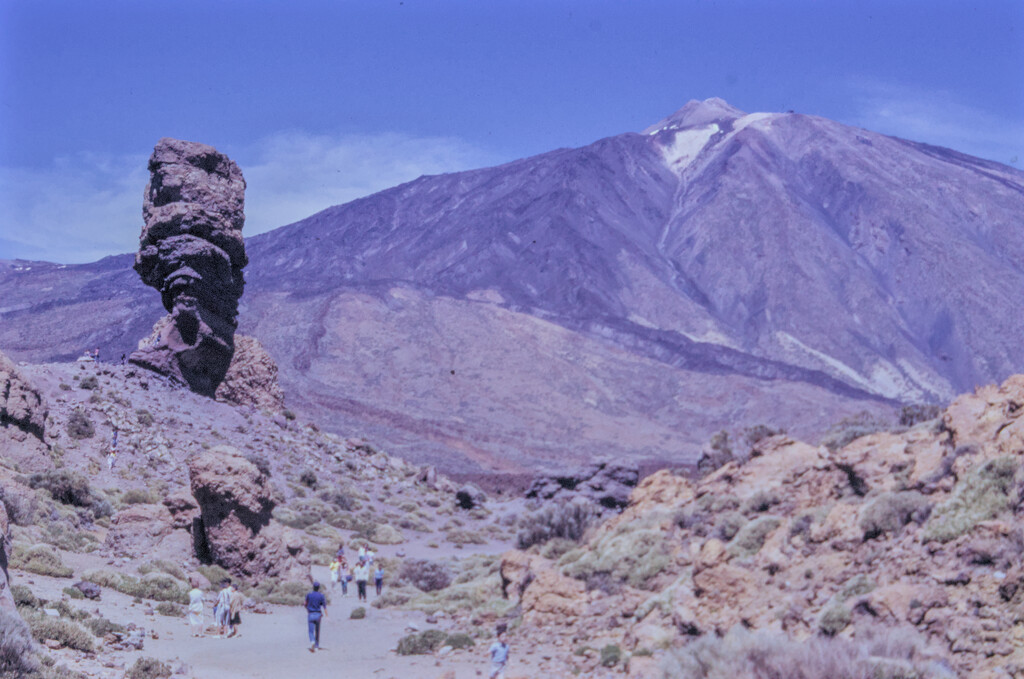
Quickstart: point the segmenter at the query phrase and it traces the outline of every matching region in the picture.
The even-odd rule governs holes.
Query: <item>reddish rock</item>
[[[115,555],[135,558],[153,550],[165,536],[173,531],[174,525],[171,514],[165,506],[150,504],[134,504],[127,507],[116,514],[113,518],[104,545]]]

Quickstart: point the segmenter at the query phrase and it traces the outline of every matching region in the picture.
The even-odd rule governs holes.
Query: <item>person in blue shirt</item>
[[[305,605],[307,612],[308,629],[310,644],[309,650],[312,654],[319,647],[321,619],[327,615],[327,605],[325,597],[320,591],[320,582],[314,582],[312,586],[313,590],[306,595],[305,600]]]
[[[489,675],[489,679],[504,679],[505,675],[504,672],[508,661],[509,649],[506,639],[506,629],[503,625],[499,625],[496,630],[497,636],[497,640],[491,645],[489,650],[491,661],[491,667]]]

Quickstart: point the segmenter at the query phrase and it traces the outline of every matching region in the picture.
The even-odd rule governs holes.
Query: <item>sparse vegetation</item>
[[[11,678],[28,676],[39,669],[39,664],[34,654],[34,650],[29,626],[25,622],[18,614],[4,609],[0,609],[0,677]]]
[[[69,437],[76,440],[81,440],[91,438],[95,435],[95,428],[89,416],[83,410],[75,410],[69,418],[66,426],[66,430]]]
[[[147,599],[159,601],[169,601],[181,603],[187,603],[187,586],[177,579],[167,574],[154,572],[144,575],[141,579],[128,575],[105,570],[93,570],[85,573],[83,579],[140,599]]]
[[[183,605],[172,602],[165,602],[158,603],[155,607],[156,612],[162,615],[170,617],[185,617],[186,611],[185,607]]]
[[[889,492],[878,495],[865,505],[860,514],[859,524],[864,533],[865,539],[870,539],[885,535],[898,535],[906,525],[912,521],[923,524],[931,509],[931,505],[926,497],[915,491],[905,491],[901,492]]]
[[[579,542],[588,528],[600,517],[600,512],[593,503],[583,498],[575,498],[571,501],[549,503],[537,510],[527,514],[521,519],[520,528],[517,534],[517,545],[519,549],[526,549],[534,545],[543,544],[555,538]]]
[[[725,430],[721,430],[712,436],[706,449],[698,461],[697,469],[700,476],[705,476],[718,469],[734,459],[735,457],[731,443],[729,433]]]
[[[754,555],[760,550],[766,539],[781,523],[781,518],[769,515],[757,518],[744,525],[730,542],[727,547],[727,553],[736,558],[746,558]]]
[[[96,637],[101,638],[110,633],[123,633],[127,630],[124,626],[113,622],[106,618],[100,616],[96,617],[89,617],[81,622]]]
[[[135,412],[137,422],[140,426],[145,428],[151,426],[154,422],[154,416],[146,409],[137,409]]]
[[[80,389],[87,390],[94,390],[98,389],[99,385],[97,377],[94,375],[90,375],[80,380],[78,385]]]
[[[54,500],[63,504],[90,509],[95,518],[113,515],[113,509],[108,501],[94,492],[91,488],[86,478],[80,474],[66,469],[45,472],[32,474],[29,478],[29,485],[33,488],[41,488],[47,491]]]
[[[61,618],[51,617],[39,612],[28,615],[26,621],[31,631],[32,637],[41,642],[51,639],[66,647],[85,652],[92,653],[95,649],[92,634],[78,624]]]
[[[640,519],[619,525],[615,530],[603,536],[589,545],[569,551],[558,562],[567,575],[590,582],[595,576],[606,575],[617,581],[627,581],[632,587],[645,588],[650,580],[663,571],[671,561],[668,550],[665,533],[657,527],[663,517],[659,514],[653,513]]]
[[[299,474],[299,482],[304,486],[311,489],[316,489],[318,485],[318,479],[316,474],[313,470],[306,468]]]
[[[451,572],[448,566],[443,562],[424,559],[412,559],[404,562],[399,573],[400,579],[411,584],[421,591],[426,592],[441,590],[449,586],[452,580]]]
[[[443,645],[448,636],[444,631],[437,629],[430,629],[420,632],[411,634],[401,638],[398,642],[396,651],[400,655],[423,655],[433,653]]]
[[[618,664],[622,658],[622,650],[617,644],[609,644],[601,648],[600,655],[600,664],[604,667],[612,667]]]
[[[137,504],[155,504],[160,501],[160,497],[153,491],[140,489],[129,489],[124,492],[120,499],[122,503],[126,505]]]
[[[950,498],[936,507],[925,525],[923,539],[947,542],[963,535],[981,521],[992,519],[1010,506],[1014,479],[1021,465],[1017,457],[1012,455],[996,458],[975,467],[956,485]]]
[[[301,605],[308,590],[308,583],[293,581],[281,581],[273,579],[264,579],[252,592],[252,597],[272,604],[285,605]]]
[[[355,607],[350,613],[350,619],[365,619],[366,615],[366,609],[363,607]]]
[[[73,574],[73,570],[64,565],[60,557],[53,549],[46,545],[36,545],[27,549],[20,546],[15,547],[11,555],[9,565],[13,568],[51,577],[70,578]]]
[[[919,423],[929,421],[935,419],[941,415],[942,409],[940,406],[932,404],[911,404],[903,407],[900,412],[899,421],[900,425],[904,427],[912,427]]]
[[[841,449],[853,441],[864,436],[888,430],[889,424],[864,411],[853,416],[842,419],[828,430],[819,443],[825,446],[830,450],[835,451]]]
[[[128,670],[125,675],[125,679],[166,679],[172,675],[172,670],[170,665],[152,657],[140,657],[136,661]]]

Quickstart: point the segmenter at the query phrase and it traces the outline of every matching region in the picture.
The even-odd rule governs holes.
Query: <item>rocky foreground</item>
[[[212,401],[132,367],[91,363],[14,366],[2,366],[0,495],[12,587],[2,587],[0,602],[15,604],[35,638],[6,634],[7,651],[18,638],[33,676],[129,676],[134,663],[163,646],[133,647],[139,627],[129,608],[102,610],[80,599],[97,588],[104,599],[125,594],[144,609],[177,612],[189,578],[209,583],[229,572],[245,585],[248,615],[299,602],[311,576],[322,578],[338,541],[366,543],[378,551],[388,574],[386,594],[373,602],[369,616],[416,611],[418,625],[392,647],[437,661],[389,669],[390,676],[470,676],[498,623],[509,625],[514,660],[509,676],[753,677],[772,676],[842,679],[977,677],[987,679],[1024,676],[1023,533],[1019,527],[1024,439],[1024,375],[958,398],[941,414],[917,412],[902,431],[866,434],[845,445],[815,446],[764,430],[746,460],[717,459],[700,479],[666,469],[647,477],[626,497],[636,478],[610,466],[538,481],[530,490],[533,500],[492,497],[379,451],[366,439],[328,435],[285,410]],[[211,676],[199,660],[178,668],[181,676]],[[106,462],[116,426],[119,452],[112,468]]]

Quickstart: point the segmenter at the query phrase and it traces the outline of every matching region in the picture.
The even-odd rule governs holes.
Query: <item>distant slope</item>
[[[445,465],[511,469],[603,454],[675,459],[693,457],[700,442],[717,429],[769,421],[807,435],[851,410],[884,410],[892,402],[938,401],[1024,369],[1020,302],[1024,293],[1024,173],[993,163],[799,114],[743,114],[717,99],[691,103],[641,134],[627,134],[483,170],[428,177],[328,210],[248,241],[250,258],[240,331],[258,336],[280,363],[289,402],[339,426],[362,428],[408,457]],[[36,361],[67,357],[97,343],[118,356],[157,317],[157,297],[133,280],[128,259],[110,258],[92,266],[0,270],[0,291],[5,297],[0,345],[12,355]]]

